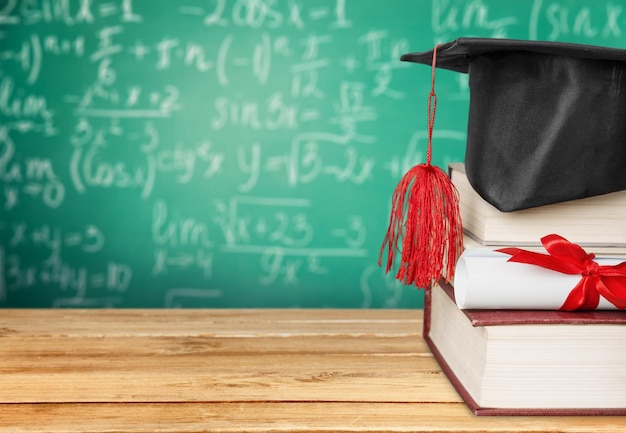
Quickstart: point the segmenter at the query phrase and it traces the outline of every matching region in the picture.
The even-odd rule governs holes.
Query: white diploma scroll
[[[563,304],[572,290],[581,279],[582,275],[569,275],[531,264],[507,262],[511,255],[487,249],[468,249],[463,252],[456,265],[454,283],[454,292],[457,305],[462,309],[519,309],[558,310]],[[626,258],[606,257],[596,257],[595,261],[600,265],[615,265],[626,260]],[[601,296],[598,309],[615,309],[617,308]]]

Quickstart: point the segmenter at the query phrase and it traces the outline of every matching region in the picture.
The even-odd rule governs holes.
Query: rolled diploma
[[[468,249],[463,252],[456,265],[454,283],[454,292],[457,305],[462,309],[525,309],[558,310],[562,305],[571,291],[581,279],[582,275],[569,275],[531,264],[507,262],[511,255],[484,249]],[[626,261],[626,258],[606,257],[596,257],[595,261],[600,265],[613,265]],[[617,308],[601,296],[598,309],[615,309]]]

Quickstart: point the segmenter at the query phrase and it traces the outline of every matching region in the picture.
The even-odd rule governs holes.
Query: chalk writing
[[[289,129],[296,129],[298,125],[298,112],[297,107],[285,103],[280,93],[274,93],[268,97],[268,99],[260,104],[256,101],[233,101],[226,97],[219,97],[215,100],[214,105],[215,114],[211,119],[211,126],[217,130],[224,128],[226,125],[234,127],[244,127],[253,130],[266,130],[271,131],[284,128]]]
[[[60,257],[53,257],[42,262],[38,265],[29,264],[25,258],[17,254],[7,252],[3,250],[0,256],[4,261],[4,290],[5,294],[20,290],[33,290],[39,287],[55,286],[63,292],[73,292],[73,298],[85,298],[88,291],[101,289],[111,292],[126,292],[132,280],[132,270],[129,265],[113,262],[104,263],[102,270],[92,271],[84,266],[75,266],[65,263]]]
[[[50,159],[36,156],[32,157],[18,158],[16,154],[16,146],[6,127],[0,126],[0,180],[2,181],[4,198],[2,207],[6,210],[11,210],[20,204],[20,194],[38,198],[46,205],[51,208],[57,208],[63,201],[65,194],[65,187],[59,180]]]
[[[192,217],[172,219],[170,217],[167,204],[162,200],[157,200],[153,207],[152,218],[152,237],[153,241],[156,245],[181,246],[202,246],[208,248],[212,248],[213,244],[211,232],[206,223],[199,221]]]
[[[154,183],[154,158],[148,157],[146,166],[133,167],[123,161],[109,162],[100,160],[105,149],[102,143],[96,142],[86,148],[76,147],[73,152],[70,162],[72,180],[77,191],[84,193],[87,189],[96,187],[105,188],[136,188],[141,190],[144,197],[150,196]]]
[[[77,248],[86,253],[95,253],[101,250],[105,243],[104,233],[96,226],[89,224],[75,231],[69,231],[63,227],[46,224],[34,227],[30,226],[27,222],[15,222],[6,228],[10,230],[7,246],[11,248],[24,247],[43,247],[50,250],[53,255],[57,255],[61,252],[62,248]]]
[[[269,172],[284,171],[288,185],[293,187],[313,182],[321,176],[328,176],[339,182],[347,182],[355,184],[362,184],[370,177],[375,164],[374,158],[361,156],[356,148],[352,146],[340,146],[338,150],[336,146],[348,142],[347,137],[322,133],[298,134],[294,139],[287,154],[268,157],[263,168]],[[259,166],[247,166],[259,169]],[[258,163],[258,158],[254,161]]]
[[[0,80],[0,114],[7,118],[32,119],[50,119],[55,113],[48,108],[47,98],[43,95],[25,93],[23,89],[15,89],[14,81],[12,77],[3,76]]]
[[[25,25],[33,25],[41,23],[52,23],[57,22],[69,26],[94,22],[96,18],[100,19],[115,16],[124,22],[140,22],[143,18],[133,12],[133,0],[121,0],[110,2],[104,2],[94,5],[92,0],[83,0],[70,2],[65,0],[42,0],[28,1],[8,0],[0,9],[0,24]]]
[[[138,85],[127,86],[123,91],[97,83],[87,89],[82,97],[75,112],[77,116],[120,118],[127,117],[134,118],[167,117],[171,116],[172,112],[181,110],[182,106],[179,101],[180,95],[179,89],[172,85],[164,85],[162,89],[145,91]],[[69,95],[70,100],[75,98]]]
[[[222,201],[216,201],[217,214],[215,220],[221,228],[226,245],[233,247],[242,244],[260,244],[279,245],[296,248],[309,245],[314,237],[314,229],[307,217],[306,209],[311,207],[309,200],[251,197],[237,197],[226,202]]]
[[[284,248],[277,247],[268,249],[261,257],[261,271],[258,282],[263,286],[267,286],[278,282],[287,286],[297,286],[299,282],[299,273],[305,271],[315,274],[322,274],[328,271],[319,265],[319,257],[314,255],[308,258],[296,257],[286,257]]]
[[[446,37],[451,32],[456,32],[461,31],[465,33],[483,30],[489,33],[484,36],[493,37],[510,37],[510,28],[518,22],[518,18],[512,15],[497,18],[493,18],[490,12],[490,7],[487,1],[483,0],[455,1],[453,0],[433,0],[432,5],[432,28],[435,34],[441,36]]]
[[[617,2],[545,0],[498,2],[494,0],[397,0],[392,3],[350,0],[151,0],[6,0],[0,3],[0,307],[18,305],[69,307],[140,307],[289,306],[318,302],[314,306],[409,307],[405,289],[376,265],[394,185],[407,170],[425,159],[427,135],[426,106],[431,77],[429,69],[398,60],[403,53],[431,49],[434,43],[464,36],[565,40],[623,46],[625,42],[623,6]],[[466,75],[444,71],[437,74],[438,109],[432,163],[441,166],[464,159],[470,91]]]
[[[427,147],[428,134],[427,131],[416,131],[411,136],[404,155],[391,155],[388,160],[384,163],[384,167],[395,178],[401,177],[404,173],[408,172],[410,168],[425,161],[425,154]],[[438,146],[446,146],[451,147],[455,144],[461,148],[465,145],[466,135],[464,132],[448,130],[437,130],[433,132],[433,140],[437,140]]]
[[[230,9],[227,0],[216,0],[212,6],[208,8],[199,7],[190,5],[180,6],[178,10],[180,14],[200,17],[205,26],[217,26],[224,27],[231,26],[256,29],[261,28],[277,28],[285,26],[299,28],[305,27],[305,22],[313,22],[321,20],[330,20],[330,25],[335,28],[344,28],[352,25],[347,16],[346,9],[346,0],[337,0],[328,5],[316,5],[307,7],[295,2],[278,2],[271,0],[258,0],[254,1],[242,0],[236,0]]]
[[[593,8],[587,5],[563,4],[558,2],[541,0],[534,0],[532,7],[529,25],[529,34],[532,39],[541,38],[552,40],[559,40],[564,37],[582,37],[586,39],[618,39],[622,36],[623,16],[623,6],[611,2],[603,3],[600,8]],[[547,25],[547,33],[540,33],[540,26],[544,21]]]
[[[204,249],[200,248],[190,252],[177,250],[172,251],[165,248],[157,248],[154,253],[154,264],[152,268],[152,275],[156,277],[169,273],[173,270],[178,271],[187,271],[191,269],[197,269],[201,271],[201,276],[208,279],[212,276],[213,268],[214,255]]]

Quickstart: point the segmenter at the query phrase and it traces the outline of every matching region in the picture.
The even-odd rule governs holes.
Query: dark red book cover
[[[462,310],[474,327],[485,326],[519,324],[561,324],[565,323],[586,324],[617,324],[626,324],[626,311],[606,311],[572,312],[533,310]],[[481,407],[470,395],[456,376],[429,336],[430,326],[430,311],[431,307],[430,290],[425,291],[423,336],[435,358],[453,386],[471,411],[478,416],[587,416],[610,415],[626,415],[626,408],[592,408],[588,409],[580,408],[573,409],[553,408],[540,409],[532,408],[503,408]],[[440,280],[439,285],[450,298],[454,300],[453,286]]]

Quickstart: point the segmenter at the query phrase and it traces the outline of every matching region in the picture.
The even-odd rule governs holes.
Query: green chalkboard
[[[422,306],[422,292],[401,285],[376,265],[388,218],[391,194],[403,171],[424,160],[429,67],[399,62],[401,53],[431,49],[434,44],[463,36],[501,37],[568,41],[626,47],[626,16],[617,2],[529,0],[203,0],[0,0],[0,307],[325,307],[406,308]],[[433,163],[445,167],[450,162],[463,160],[469,93],[465,76],[441,70],[437,76],[438,109]]]

